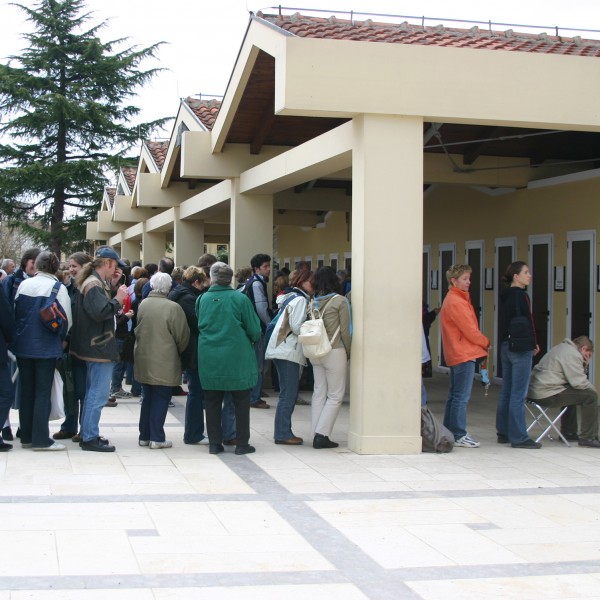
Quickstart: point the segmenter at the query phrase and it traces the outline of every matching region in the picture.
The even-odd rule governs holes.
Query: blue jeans
[[[113,362],[102,362],[86,361],[87,365],[86,393],[81,418],[81,434],[82,440],[86,442],[91,441],[99,437],[99,423],[102,409],[105,405],[108,399],[110,390],[110,385],[114,364]]]
[[[298,395],[300,374],[300,365],[294,362],[280,359],[273,359],[278,373],[280,392],[275,414],[274,425],[274,440],[287,440],[294,437],[291,424],[291,419],[295,406]]]
[[[503,342],[500,351],[503,379],[498,401],[496,417],[496,425],[497,433],[506,437],[511,444],[521,443],[529,439],[525,417],[525,403],[527,395],[530,375],[532,367],[533,351],[519,352],[509,351],[508,342]]]
[[[123,376],[124,378],[126,367],[126,362],[120,360],[117,362],[113,363],[114,366],[111,380],[110,393],[113,394],[120,391],[122,388]],[[125,343],[125,339],[116,339],[117,346],[119,354],[121,354]]]
[[[56,364],[56,358],[41,359],[37,358],[17,358],[19,370],[19,378],[21,382],[21,402],[19,410],[19,419],[21,434],[21,443],[26,444],[30,443],[36,448],[45,448],[50,446],[55,442],[50,438],[48,421],[50,414],[51,402],[50,398]]]
[[[255,404],[260,401],[263,383],[263,373],[265,357],[264,340],[264,334],[261,334],[261,336],[254,345],[255,354],[257,363],[258,373],[258,379],[256,384],[251,391],[251,404]]]
[[[444,419],[444,424],[454,435],[455,441],[467,434],[467,428],[466,418],[467,406],[470,399],[475,371],[475,361],[473,360],[450,367],[450,387],[447,401],[445,406]]]
[[[73,380],[75,398],[78,406],[78,410],[75,414],[67,413],[66,410],[65,420],[62,424],[60,430],[66,432],[77,433],[79,430],[79,421],[83,408],[83,403],[85,398],[86,390],[87,366],[86,362],[74,356],[71,356],[71,368]]]
[[[198,370],[185,370],[189,390],[186,403],[184,430],[184,443],[189,444],[194,444],[204,439],[204,393],[200,382]]]
[[[168,410],[168,406],[172,396],[172,386],[163,386],[142,384],[143,392],[143,398],[140,412],[139,429],[139,440],[159,442],[164,442],[165,438],[164,425]]]

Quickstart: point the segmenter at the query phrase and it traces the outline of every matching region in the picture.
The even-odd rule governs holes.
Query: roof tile
[[[291,15],[268,15],[258,12],[256,16],[290,33],[300,37],[319,38],[404,44],[482,49],[600,57],[600,40],[582,39],[578,36],[572,38],[548,35],[547,33],[535,34],[522,33],[509,30],[505,32],[481,30],[477,27],[469,29],[448,28],[441,25],[430,27],[410,24],[406,22],[400,24],[375,22],[370,19],[362,22],[346,20],[334,17],[322,18],[302,15],[298,13]]]
[[[214,99],[204,100],[191,97],[186,97],[185,102],[194,113],[200,121],[208,130],[212,130],[221,105],[221,100]]]
[[[169,141],[151,141],[145,140],[144,142],[154,161],[159,171],[162,170],[166,157],[169,145]]]
[[[137,176],[137,167],[121,167],[121,171],[126,182],[128,186],[130,194],[133,191],[135,184]]]

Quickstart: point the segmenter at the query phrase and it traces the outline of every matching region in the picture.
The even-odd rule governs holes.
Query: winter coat
[[[344,348],[348,359],[350,359],[351,349],[352,326],[351,309],[348,299],[343,296],[334,293],[321,296],[314,296],[314,307],[318,310],[323,321],[333,349],[338,348]],[[332,339],[339,325],[341,329],[335,339]]]
[[[11,341],[12,340],[16,330],[16,325],[13,308],[9,301],[4,291],[0,286],[0,364],[4,364],[9,362],[8,353],[8,346]]]
[[[535,339],[536,335],[533,320],[529,298],[525,290],[517,286],[512,286],[505,289],[500,293],[499,310],[499,335],[501,342],[507,341],[509,336],[508,332],[511,319],[517,316],[517,306],[519,307],[520,315],[529,318],[531,325],[532,335]]]
[[[7,298],[10,304],[14,306],[14,302],[17,290],[19,286],[24,280],[30,278],[20,267],[11,274],[6,277],[0,284],[3,288]]]
[[[134,350],[134,378],[142,384],[173,387],[181,384],[181,363],[180,356],[187,346],[190,335],[189,329],[183,309],[176,303],[169,300],[166,296],[155,291],[151,291],[147,298],[140,304],[135,331],[136,340]]]
[[[486,356],[490,342],[488,338],[480,332],[478,322],[470,298],[469,292],[460,290],[455,287],[450,287],[441,307],[441,327],[444,358],[448,366],[453,366],[474,360]]]
[[[283,313],[279,316],[266,349],[265,358],[285,360],[303,365],[307,365],[302,349],[302,345],[298,340],[301,326],[307,318],[307,309],[309,296],[299,288],[294,288],[286,293],[278,296],[276,301],[280,310],[285,301],[289,298],[293,298],[285,308]]]
[[[23,358],[35,358],[46,359],[63,357],[63,338],[58,334],[48,329],[43,323],[38,312],[47,304],[57,278],[47,273],[40,272],[34,276],[23,281],[19,286],[15,296],[15,318],[17,325],[15,336],[10,348],[15,356]],[[72,318],[70,300],[65,286],[61,283],[56,298],[68,320],[68,328],[72,326]]]
[[[115,298],[111,298],[109,285],[103,281],[97,272],[93,271],[91,275],[80,286],[77,308],[77,318],[71,332],[70,341],[70,353],[80,359],[93,362],[111,362],[121,360],[115,338],[115,317],[121,308],[120,302]]]
[[[230,287],[214,285],[196,301],[196,312],[198,319],[198,366],[200,379],[203,389],[232,391],[252,389],[258,380],[257,362],[253,345],[261,337],[261,323],[249,298]]]
[[[184,370],[198,371],[197,349],[198,343],[198,323],[196,315],[195,306],[196,301],[201,291],[188,283],[184,282],[169,293],[168,298],[179,305],[183,310],[185,314],[190,332],[189,342],[186,348],[181,355],[181,363]]]
[[[540,361],[534,368],[532,372],[529,385],[528,398],[535,400],[544,399],[558,394],[570,388],[583,390],[587,389],[596,390],[586,375],[583,357],[576,345],[568,337],[544,355]]]

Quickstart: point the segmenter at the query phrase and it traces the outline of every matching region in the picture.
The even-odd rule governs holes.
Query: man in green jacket
[[[234,454],[241,455],[254,452],[255,448],[249,444],[249,419],[251,390],[258,380],[258,371],[253,345],[261,337],[261,324],[249,298],[230,287],[234,271],[223,262],[216,262],[210,268],[211,288],[196,301],[196,313],[198,317],[198,367],[201,383],[205,393],[205,410],[210,454],[217,454],[224,451],[222,436],[221,415],[223,398],[226,391],[231,392],[235,408],[237,445]]]

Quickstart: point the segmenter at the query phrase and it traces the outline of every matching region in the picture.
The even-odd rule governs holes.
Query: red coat
[[[476,315],[470,300],[469,292],[462,291],[455,287],[451,287],[443,302],[440,315],[441,319],[442,342],[445,362],[449,366],[453,366],[473,360],[487,355],[487,349],[490,344],[489,339],[480,332]]]

